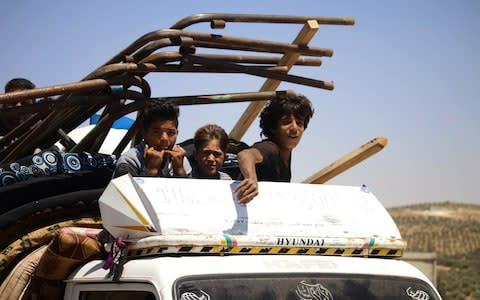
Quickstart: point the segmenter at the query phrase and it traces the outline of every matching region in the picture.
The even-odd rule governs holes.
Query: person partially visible
[[[230,180],[232,179],[227,173],[219,171],[223,164],[226,156],[226,150],[228,145],[229,139],[227,134],[223,128],[215,124],[207,124],[197,129],[194,136],[194,147],[195,147],[193,155],[195,160],[195,164],[193,164],[192,169],[191,177],[195,178],[210,179],[219,179]]]
[[[12,79],[6,83],[5,88],[5,93],[21,91],[25,90],[34,89],[35,85],[29,80],[24,78],[14,78]],[[8,107],[20,106],[28,104],[32,104],[35,103],[35,99],[29,99],[25,100],[19,101],[15,103],[6,104],[5,106]]]
[[[0,117],[0,136],[3,136],[23,122],[27,120],[30,116],[30,114],[24,115],[18,115],[14,117],[6,117],[2,114]],[[16,92],[26,90],[34,89],[35,85],[29,80],[24,78],[14,78],[7,82],[4,89],[5,93]],[[24,105],[31,104],[35,103],[35,99],[28,99],[12,103],[0,104],[0,108],[9,108],[18,107]]]
[[[154,100],[147,103],[142,116],[141,129],[142,141],[119,157],[113,174],[113,178],[129,173],[133,176],[186,177],[191,170],[191,168],[186,157],[186,151],[176,143],[178,132],[178,125],[179,109],[177,105],[167,101]]]
[[[291,96],[272,100],[265,106],[260,115],[260,121],[261,135],[267,138],[252,145],[249,149],[245,149],[238,154],[239,167],[244,179],[239,184],[235,190],[237,193],[237,201],[240,203],[249,203],[258,193],[258,181],[290,182],[291,178],[291,163],[292,151],[299,143],[306,128],[314,112],[311,101],[306,97],[302,95]]]

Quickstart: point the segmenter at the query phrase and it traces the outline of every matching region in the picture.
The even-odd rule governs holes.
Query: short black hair
[[[6,83],[5,88],[5,93],[12,92],[10,91],[17,90],[23,90],[34,89],[35,85],[29,80],[24,78],[14,78],[12,79]]]
[[[152,100],[147,102],[146,107],[144,108],[142,117],[143,121],[142,123],[144,129],[148,129],[152,123],[160,120],[165,121],[169,120],[175,122],[175,126],[178,128],[179,109],[177,105],[169,101],[163,100]]]
[[[304,121],[304,128],[306,129],[310,120],[313,115],[314,111],[311,101],[305,95],[291,95],[287,94],[287,95],[271,100],[263,109],[260,115],[260,125],[261,131],[260,135],[268,138],[269,139],[274,139],[273,130],[277,129],[278,122],[283,116],[287,116],[293,114],[295,117]]]

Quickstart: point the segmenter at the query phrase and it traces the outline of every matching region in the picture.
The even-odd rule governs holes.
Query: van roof
[[[371,192],[366,187],[321,185],[269,182],[259,182],[259,195],[251,202],[246,205],[236,203],[234,190],[238,181],[141,177],[133,178],[128,174],[112,180],[99,200],[99,204],[104,227],[116,238],[127,239],[130,256],[157,255],[224,254],[293,254],[359,256],[379,256],[386,257],[401,256],[406,245],[390,215]]]

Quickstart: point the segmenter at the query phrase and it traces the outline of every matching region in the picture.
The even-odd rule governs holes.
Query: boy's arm
[[[125,162],[117,165],[114,171],[112,178],[114,178],[119,177],[128,173],[134,177],[143,175],[144,174],[139,174],[136,168],[131,165],[131,164]]]
[[[237,194],[237,201],[244,204],[250,202],[258,193],[258,181],[255,167],[257,163],[263,162],[263,157],[259,150],[254,148],[250,148],[242,151],[238,154],[238,161],[240,170],[244,178],[239,184],[235,190]]]
[[[127,174],[127,173],[134,177],[140,176],[145,177],[152,176],[149,171],[147,167],[142,167],[141,159],[140,158],[143,154],[132,150],[120,156],[117,162],[112,178],[115,178]]]

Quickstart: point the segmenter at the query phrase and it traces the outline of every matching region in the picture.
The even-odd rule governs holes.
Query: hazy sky
[[[386,207],[427,202],[454,201],[480,204],[480,197],[476,187],[480,182],[480,2],[476,0],[445,1],[441,0],[415,1],[200,1],[24,1],[3,0],[1,4],[0,33],[1,42],[0,79],[2,86],[13,77],[28,77],[39,87],[78,81],[145,33],[169,27],[178,20],[192,14],[210,12],[355,17],[355,26],[321,26],[310,46],[333,48],[334,57],[324,59],[321,68],[295,67],[290,74],[335,81],[335,90],[329,91],[289,84],[281,84],[279,90],[292,89],[309,97],[317,110],[302,141],[293,154],[293,181],[299,182],[373,138],[382,135],[389,139],[387,148],[327,183],[343,185],[367,185]],[[227,75],[171,74],[161,73],[146,76],[152,88],[152,96],[165,96],[258,91],[264,79],[245,75]],[[196,128],[208,122],[217,122],[229,132],[247,105],[243,104],[218,104],[182,108],[179,141],[190,138]],[[232,24],[216,33],[287,42],[294,39],[302,25],[277,26]],[[259,139],[258,118],[243,139],[250,144]],[[207,25],[195,25],[191,30],[210,31]]]

